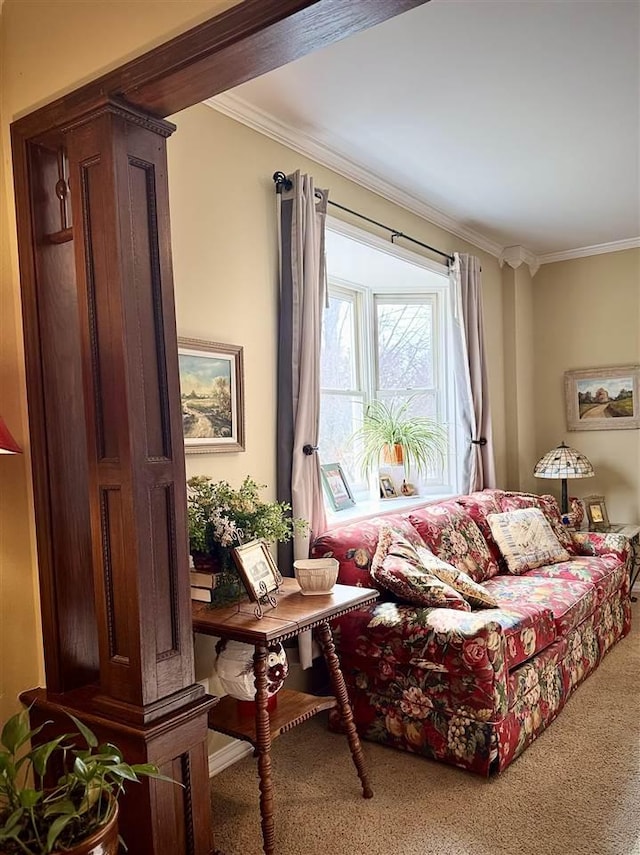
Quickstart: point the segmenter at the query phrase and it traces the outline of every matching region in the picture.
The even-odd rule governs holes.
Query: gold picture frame
[[[178,343],[179,374],[185,453],[197,453],[236,452],[245,450],[243,348],[239,346],[190,338],[179,337]]]
[[[607,512],[604,496],[598,495],[591,495],[582,499],[586,510],[589,530],[594,531],[605,530],[609,530],[610,524]]]
[[[259,602],[272,592],[276,591],[282,583],[282,577],[272,556],[267,543],[263,540],[254,540],[233,549],[232,555],[239,574],[251,601]]]

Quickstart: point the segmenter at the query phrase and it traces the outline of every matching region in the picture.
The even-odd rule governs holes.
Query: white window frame
[[[378,335],[374,315],[376,297],[401,300],[429,296],[434,306],[434,339],[437,343],[434,354],[434,377],[437,415],[448,427],[448,436],[447,483],[431,483],[421,486],[421,496],[385,501],[367,499],[361,488],[355,490],[357,502],[353,509],[329,515],[337,525],[347,519],[364,518],[397,505],[398,509],[427,503],[441,497],[455,495],[458,480],[456,439],[456,420],[454,387],[448,372],[451,361],[450,325],[447,316],[449,305],[449,270],[446,266],[356,227],[329,216],[326,229],[439,275],[439,279],[425,291],[424,287],[406,285],[375,290],[362,284],[341,279],[328,273],[328,291],[354,301],[356,360],[356,378],[359,384],[358,396],[362,395],[365,407],[379,390],[375,388],[378,378],[378,344],[372,337]],[[326,389],[321,392],[349,396],[353,391]],[[382,391],[377,397],[392,397],[393,392]]]

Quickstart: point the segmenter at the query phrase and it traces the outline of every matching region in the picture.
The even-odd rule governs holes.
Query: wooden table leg
[[[334,692],[346,732],[353,760],[362,784],[363,796],[368,799],[374,795],[369,782],[364,757],[354,721],[344,679],[335,647],[329,622],[323,622],[316,629],[317,638],[328,666]]]
[[[261,821],[265,855],[272,855],[274,849],[273,784],[271,770],[271,738],[270,721],[267,706],[267,662],[268,650],[266,645],[256,645],[254,655],[254,670],[256,694],[255,698],[256,710],[256,748],[259,778]]]

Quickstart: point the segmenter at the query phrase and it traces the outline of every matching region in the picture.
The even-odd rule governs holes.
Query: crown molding
[[[348,158],[337,153],[307,133],[298,130],[248,103],[236,95],[225,93],[203,102],[208,106],[284,145],[308,157],[348,179],[437,226],[498,258],[502,251],[502,246],[481,233],[462,224],[442,211],[425,203],[411,194],[396,187]]]
[[[593,245],[569,250],[543,254],[538,257],[540,264],[545,264],[552,263],[600,254],[604,254],[636,248],[640,248],[640,236],[636,237],[607,243]]]
[[[532,278],[535,276],[540,266],[540,260],[534,253],[522,246],[518,245],[504,248],[499,257],[499,264],[502,269],[505,262],[515,270],[523,263],[527,264]]]

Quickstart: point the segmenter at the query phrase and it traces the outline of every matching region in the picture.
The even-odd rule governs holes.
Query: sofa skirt
[[[510,673],[508,679],[508,711],[504,717],[496,721],[478,719],[477,712],[462,707],[452,710],[439,705],[435,694],[432,707],[412,704],[409,696],[399,701],[397,693],[384,694],[368,688],[368,677],[357,666],[357,659],[350,657],[347,651],[342,652],[342,664],[359,733],[365,739],[423,755],[485,776],[504,770],[555,719],[577,687],[595,670],[608,650],[629,632],[631,619],[628,589],[624,586],[601,604],[564,638],[559,639]],[[333,729],[341,726],[334,712],[329,720]]]

